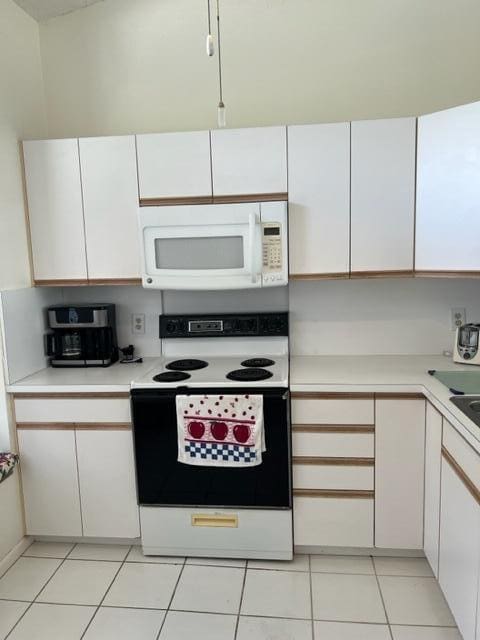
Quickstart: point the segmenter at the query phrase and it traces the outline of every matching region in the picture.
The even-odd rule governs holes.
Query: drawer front
[[[374,425],[374,397],[364,397],[357,399],[331,396],[319,397],[321,395],[292,393],[292,424],[359,425]]]
[[[319,489],[374,490],[374,466],[355,466],[312,464],[303,464],[294,462],[293,467],[293,489]]]
[[[374,499],[348,498],[294,497],[294,544],[300,546],[373,547]]]
[[[131,423],[129,398],[78,398],[58,397],[41,399],[33,398],[24,398],[16,397],[15,402],[15,415],[17,423]]]
[[[140,507],[140,515],[143,551],[147,555],[205,556],[236,557],[242,558],[249,557],[280,559],[292,559],[292,510],[242,509],[238,510],[226,509]]]
[[[478,491],[480,492],[480,456],[461,436],[447,420],[443,419],[443,446],[453,458]]]
[[[351,433],[312,433],[300,431],[294,431],[292,436],[293,448],[293,456],[300,456],[331,457],[361,457],[374,458],[374,434],[366,433],[361,433],[357,434]]]

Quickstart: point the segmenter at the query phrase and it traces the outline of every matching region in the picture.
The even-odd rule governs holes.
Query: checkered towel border
[[[256,451],[254,447],[245,446],[227,443],[223,444],[202,442],[185,442],[185,452],[192,458],[203,459],[207,460],[240,461],[247,463],[256,461],[257,457]]]

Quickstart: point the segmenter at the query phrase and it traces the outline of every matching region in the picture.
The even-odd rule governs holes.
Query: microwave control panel
[[[272,222],[262,223],[262,269],[263,273],[274,272],[281,272],[283,267],[282,244],[282,235],[281,224]]]

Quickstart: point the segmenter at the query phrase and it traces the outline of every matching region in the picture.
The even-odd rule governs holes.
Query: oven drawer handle
[[[201,527],[213,527],[234,528],[238,528],[238,515],[204,514],[193,514],[191,517],[191,525]]]

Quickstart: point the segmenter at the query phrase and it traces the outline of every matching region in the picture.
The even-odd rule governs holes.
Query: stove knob
[[[176,329],[176,326],[174,322],[169,321],[166,326],[166,329],[167,333],[174,333]]]

